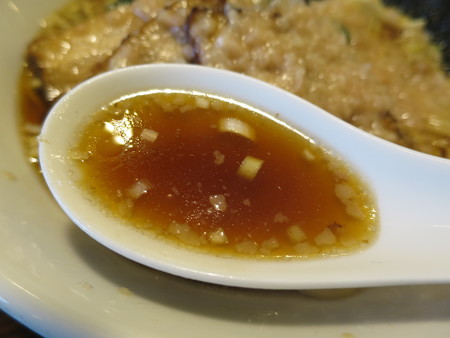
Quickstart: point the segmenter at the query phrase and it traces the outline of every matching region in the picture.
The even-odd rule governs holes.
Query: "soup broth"
[[[154,91],[131,95],[116,101],[98,111],[82,130],[81,138],[71,155],[81,173],[81,185],[114,215],[123,219],[126,224],[155,233],[162,239],[214,254],[273,258],[288,257],[309,257],[348,253],[365,247],[374,240],[377,232],[376,214],[373,199],[363,181],[343,163],[332,156],[308,137],[263,113],[232,101],[203,94],[174,91]]]

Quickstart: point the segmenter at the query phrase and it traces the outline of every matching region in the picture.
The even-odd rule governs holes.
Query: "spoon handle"
[[[390,245],[385,247],[398,250],[402,256],[411,255],[417,256],[419,251],[424,259],[429,256],[429,261],[433,262],[445,252],[448,252],[450,241],[450,160],[443,159],[409,150],[395,145],[388,144],[383,141],[374,143],[367,161],[362,163],[363,171],[367,176],[377,198],[381,232],[379,241]],[[394,255],[400,255],[396,251]]]

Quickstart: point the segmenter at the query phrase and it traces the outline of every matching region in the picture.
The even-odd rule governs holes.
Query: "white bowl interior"
[[[198,337],[214,334],[217,338],[234,336],[263,338],[276,336],[296,337],[300,335],[318,337],[342,336],[344,332],[359,337],[377,337],[391,335],[414,337],[447,337],[450,330],[450,321],[447,315],[450,304],[450,285],[424,285],[362,289],[351,296],[338,299],[319,299],[307,298],[299,291],[256,291],[212,286],[180,279],[134,263],[104,248],[76,228],[55,202],[38,176],[26,161],[17,127],[18,120],[16,84],[25,47],[37,30],[41,19],[63,4],[66,0],[49,0],[43,1],[14,0],[0,2],[0,41],[2,46],[1,59],[0,100],[2,104],[2,122],[0,126],[0,144],[3,148],[0,165],[0,308],[44,336],[61,337],[147,336],[172,337],[179,335]],[[444,251],[438,257],[446,257]]]

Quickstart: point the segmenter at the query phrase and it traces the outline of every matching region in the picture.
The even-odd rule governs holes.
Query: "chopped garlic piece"
[[[273,237],[269,239],[264,241],[261,243],[261,247],[260,249],[263,254],[270,254],[271,252],[272,251],[280,247],[279,241],[275,238]]]
[[[235,248],[238,253],[245,254],[254,254],[256,253],[258,249],[258,245],[256,242],[248,240],[237,244],[236,243]]]
[[[355,197],[357,195],[356,194],[352,187],[348,184],[339,183],[335,185],[335,195],[345,204],[347,200],[348,200]]]
[[[275,214],[273,221],[276,223],[281,223],[288,222],[289,220],[289,218],[281,212],[277,212],[279,213]]]
[[[188,224],[184,223],[178,223],[174,221],[170,223],[168,229],[169,233],[171,233],[175,235],[178,235],[188,233],[191,231],[191,227]]]
[[[218,228],[217,230],[212,232],[209,234],[209,238],[210,242],[217,245],[226,244],[228,243],[228,239],[223,229],[224,228]]]
[[[314,238],[314,241],[316,245],[321,246],[331,245],[336,243],[336,237],[332,231],[328,228],[326,228]]]
[[[134,201],[129,198],[127,198],[118,202],[118,213],[123,217],[130,217],[134,208]]]
[[[225,155],[218,150],[216,150],[213,152],[214,160],[214,164],[219,165],[223,164],[225,160]]]
[[[210,203],[214,208],[217,211],[225,212],[227,208],[226,198],[223,194],[219,194],[217,195],[212,195],[209,197],[209,201]]]
[[[222,132],[228,132],[238,134],[248,139],[253,140],[255,139],[255,133],[252,127],[243,121],[236,118],[221,118],[219,121],[219,131]]]
[[[195,103],[198,108],[206,109],[209,108],[209,104],[210,106],[208,99],[201,97],[196,97],[195,99]]]
[[[200,236],[195,233],[188,224],[184,223],[178,223],[174,221],[169,224],[167,231],[175,236],[181,241],[187,244],[195,246],[200,246],[202,243],[203,245],[202,240]]]
[[[319,252],[319,249],[315,246],[307,242],[303,242],[295,244],[294,248],[297,253],[301,255],[311,255]]]
[[[264,161],[254,157],[250,156],[246,156],[237,171],[237,174],[242,177],[251,180],[255,178],[258,172],[261,168]]]
[[[287,234],[290,239],[294,242],[301,242],[306,241],[307,238],[306,235],[299,225],[291,225],[287,230]]]
[[[128,195],[133,199],[137,199],[148,192],[148,191],[152,186],[148,181],[144,180],[137,180],[127,191]]]
[[[357,244],[358,246],[358,240],[350,237],[348,236],[342,236],[342,234],[339,238],[339,240],[340,244],[346,247],[355,247]]]
[[[336,184],[335,189],[335,194],[344,205],[345,205],[347,214],[357,219],[364,220],[365,216],[364,212],[356,201],[353,199],[357,197],[357,194],[350,185],[346,184]]]
[[[146,141],[151,142],[151,143],[155,142],[159,134],[159,133],[153,130],[149,129],[143,129],[140,135],[140,139]]]
[[[355,202],[348,202],[350,203],[346,203],[346,213],[351,216],[355,218],[360,220],[364,220],[366,217],[362,208]]]

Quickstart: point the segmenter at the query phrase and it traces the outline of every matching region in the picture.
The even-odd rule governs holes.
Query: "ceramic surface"
[[[445,282],[450,282],[450,261],[435,259],[435,257],[450,257],[450,210],[447,206],[450,202],[450,161],[416,152],[382,140],[353,127],[304,100],[263,82],[232,72],[193,65],[157,64],[124,68],[95,77],[76,87],[55,105],[45,123],[39,139],[39,156],[44,176],[52,192],[64,210],[81,229],[109,248],[135,261],[156,269],[187,278],[222,285],[266,289],[300,289],[356,287]],[[260,110],[265,116],[273,116],[295,128],[347,164],[366,181],[370,194],[374,196],[380,233],[374,244],[355,253],[321,259],[299,260],[263,260],[223,257],[201,253],[168,243],[155,236],[124,225],[121,219],[110,214],[93,202],[94,198],[80,187],[76,171],[77,163],[72,160],[70,154],[77,141],[80,128],[104,105],[123,96],[154,89],[159,90],[170,89],[196,91],[232,99]]]

